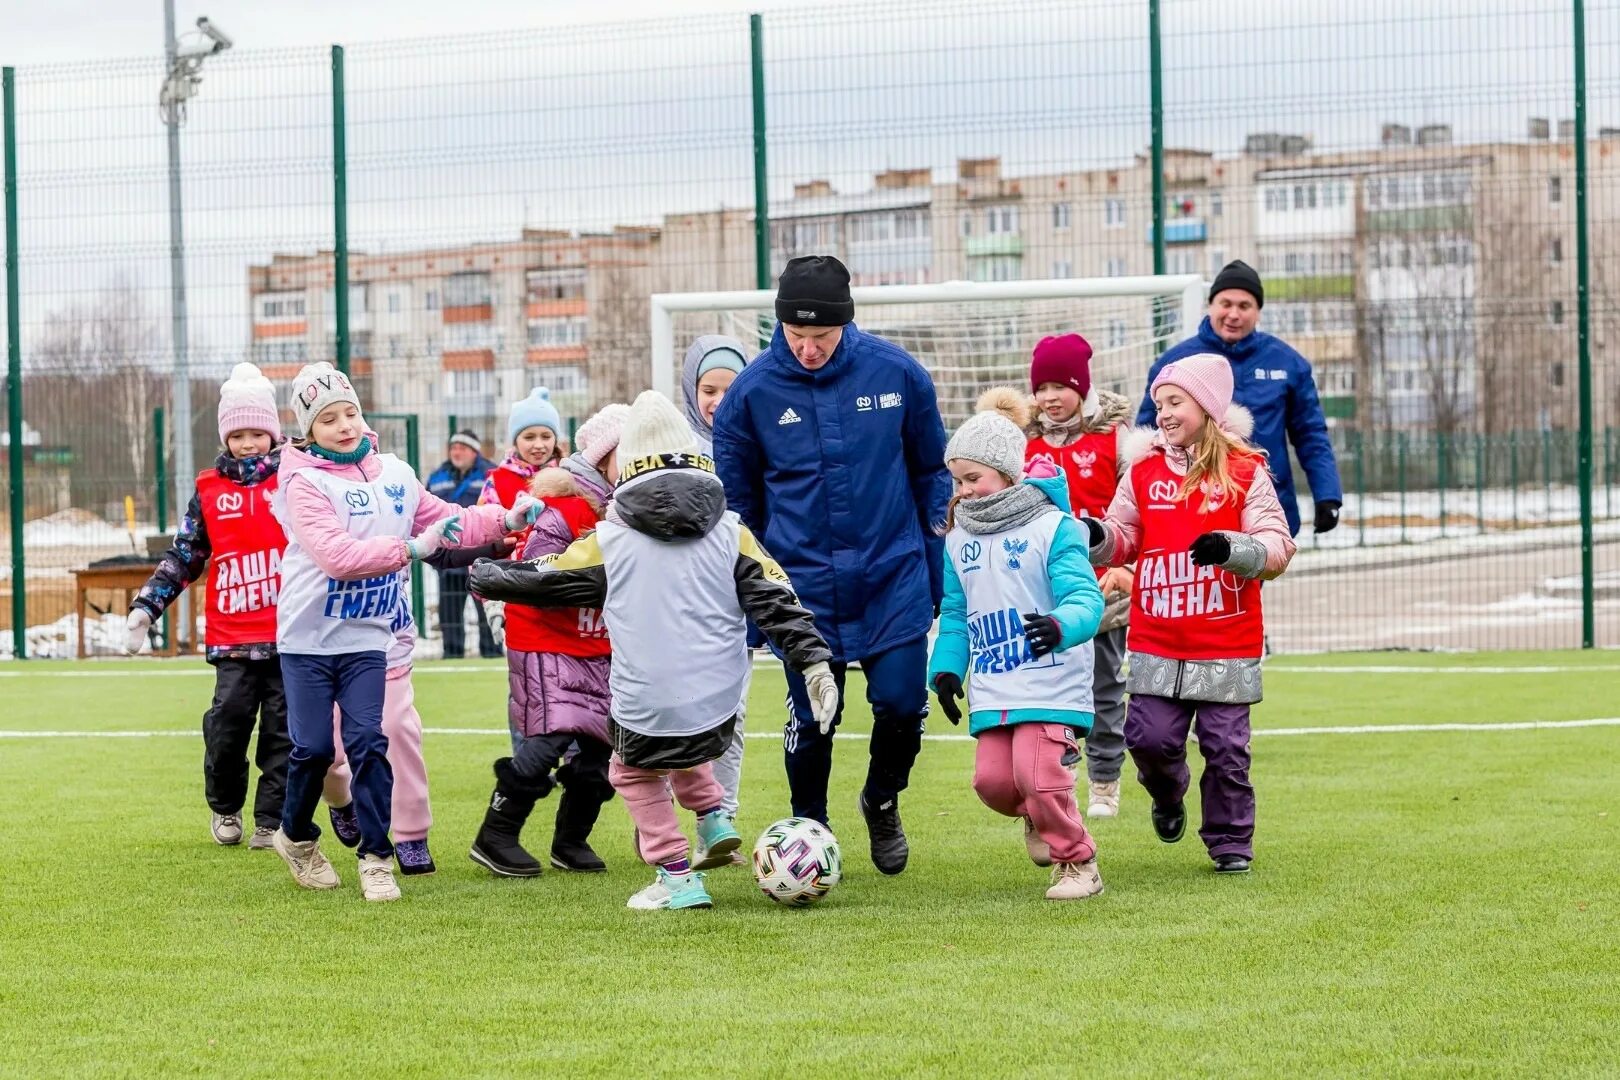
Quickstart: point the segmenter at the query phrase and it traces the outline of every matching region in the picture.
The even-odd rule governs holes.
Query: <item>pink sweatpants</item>
[[[1066,755],[1076,764],[1080,759],[1075,729],[1059,724],[1023,723],[986,730],[977,739],[973,789],[987,807],[1009,817],[1028,817],[1042,840],[1048,844],[1055,862],[1086,862],[1096,854],[1093,839],[1086,830],[1075,797],[1076,774],[1074,764],[1062,764]]]
[[[414,693],[409,664],[387,671],[382,730],[388,741],[387,758],[393,773],[392,814],[392,836],[395,841],[426,839],[431,823],[427,772],[422,752],[422,723],[414,704]],[[340,736],[336,741],[336,755],[324,782],[324,798],[330,806],[346,806],[351,801],[350,774]],[[334,727],[338,725],[338,714],[334,708]]]
[[[647,864],[656,866],[687,857],[689,850],[687,838],[681,831],[674,807],[676,800],[688,811],[705,811],[721,806],[725,796],[724,790],[714,778],[711,762],[684,770],[650,770],[625,765],[615,753],[610,763],[609,778],[614,788],[623,798],[636,829],[640,855]]]

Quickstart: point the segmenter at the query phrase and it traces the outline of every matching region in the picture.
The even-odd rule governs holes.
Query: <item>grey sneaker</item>
[[[224,846],[238,845],[241,841],[243,834],[242,820],[239,814],[226,814],[212,813],[211,818],[211,833],[215,843]]]
[[[271,827],[260,826],[255,828],[249,839],[248,846],[249,850],[273,850],[273,835],[276,830]]]
[[[272,835],[272,847],[284,860],[298,885],[306,889],[321,890],[337,888],[341,883],[335,870],[319,849],[318,840],[299,842],[292,841],[278,828]]]

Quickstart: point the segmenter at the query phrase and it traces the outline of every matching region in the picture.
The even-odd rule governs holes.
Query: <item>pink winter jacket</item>
[[[404,541],[396,536],[356,539],[339,527],[330,500],[314,483],[300,480],[299,472],[312,469],[326,470],[342,478],[373,480],[382,472],[375,451],[354,465],[341,465],[290,445],[281,452],[280,483],[286,514],[284,521],[289,537],[305,550],[323,573],[337,580],[354,580],[377,576],[405,568],[411,560]],[[413,536],[440,520],[459,513],[463,522],[460,544],[472,547],[494,541],[505,533],[505,509],[499,506],[464,508],[436,497],[418,482],[418,501],[411,531]],[[378,444],[376,434],[368,433],[374,447]]]

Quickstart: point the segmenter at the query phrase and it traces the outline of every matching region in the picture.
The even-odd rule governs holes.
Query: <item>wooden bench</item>
[[[87,656],[85,628],[89,613],[88,593],[92,590],[121,592],[123,597],[122,611],[127,612],[134,597],[147,582],[158,564],[154,562],[149,564],[132,564],[104,567],[92,567],[74,571],[78,618],[77,656],[82,659]],[[188,590],[190,601],[190,632],[187,636],[187,653],[196,653],[199,644],[198,621],[206,606],[206,580],[198,579]],[[167,648],[156,655],[176,656],[180,654],[180,628],[175,624],[173,607],[164,617],[170,619]]]

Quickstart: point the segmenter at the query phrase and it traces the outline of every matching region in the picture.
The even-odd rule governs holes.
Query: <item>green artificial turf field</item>
[[[971,743],[928,741],[902,804],[913,860],[903,877],[884,879],[870,865],[855,802],[865,757],[859,737],[837,745],[832,826],[844,843],[845,880],[821,906],[796,912],[772,906],[740,867],[709,874],[714,910],[636,914],[623,904],[651,875],[634,857],[622,804],[613,802],[595,834],[609,874],[497,881],[465,858],[505,736],[503,666],[421,664],[415,684],[426,726],[488,733],[427,735],[438,875],[404,879],[401,903],[363,904],[349,852],[326,841],[345,887],[323,895],[298,891],[274,853],[215,847],[208,838],[197,730],[213,684],[202,663],[14,664],[0,667],[0,1068],[4,1076],[1043,1075],[1054,1076],[1615,1075],[1620,1001],[1620,733],[1611,725],[1448,731],[1300,732],[1296,729],[1598,720],[1620,713],[1620,658],[1564,653],[1284,658],[1267,668],[1268,700],[1256,710],[1257,859],[1251,876],[1216,880],[1193,830],[1175,847],[1152,837],[1144,796],[1127,775],[1122,818],[1094,824],[1106,894],[1078,904],[1045,902],[1046,873],[1027,863],[1017,823],[992,815],[970,792]],[[741,829],[749,839],[788,810],[778,741],[749,741]],[[760,671],[749,728],[762,736],[781,724],[781,675]],[[537,853],[549,842],[552,804],[542,803],[525,837]],[[843,730],[866,729],[861,705]],[[936,716],[930,735],[956,734]]]

